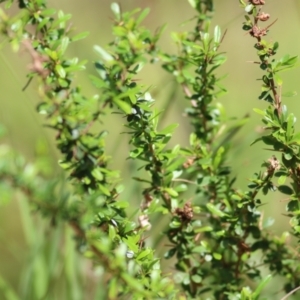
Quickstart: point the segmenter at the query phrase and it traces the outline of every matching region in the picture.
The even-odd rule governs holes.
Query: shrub
[[[172,37],[178,48],[177,54],[167,53],[157,45],[164,28],[160,26],[154,34],[140,24],[150,11],[137,9],[131,12],[123,12],[117,2],[111,5],[114,18],[112,31],[115,39],[105,47],[94,46],[99,58],[94,64],[98,75],[89,75],[99,94],[88,98],[74,80],[76,73],[85,69],[86,62],[68,58],[66,54],[69,44],[85,37],[86,33],[73,35],[68,21],[71,16],[47,7],[45,0],[19,0],[18,4],[20,11],[15,17],[10,17],[1,9],[1,31],[16,52],[22,48],[32,60],[28,76],[28,85],[33,78],[37,78],[40,100],[36,110],[46,117],[47,126],[55,131],[56,146],[60,153],[59,165],[64,170],[62,178],[53,178],[44,156],[34,163],[30,163],[5,145],[1,146],[0,173],[3,189],[9,188],[20,190],[29,202],[20,201],[28,240],[32,248],[33,261],[23,282],[24,287],[19,296],[4,278],[0,281],[4,296],[8,299],[84,299],[260,299],[266,285],[280,277],[280,286],[272,285],[271,292],[295,293],[300,283],[298,252],[288,241],[291,235],[297,243],[299,237],[300,155],[300,134],[295,131],[295,115],[289,112],[283,100],[281,72],[296,65],[297,57],[286,55],[279,59],[275,56],[280,43],[264,39],[273,24],[263,25],[271,17],[262,10],[265,4],[263,0],[239,1],[246,17],[242,27],[254,42],[257,55],[256,65],[262,70],[260,99],[266,102],[265,110],[253,109],[262,116],[263,133],[254,143],[260,142],[271,151],[269,159],[263,162],[260,170],[250,178],[247,191],[237,188],[228,160],[232,138],[245,122],[247,118],[233,122],[227,119],[222,103],[216,101],[225,90],[220,84],[219,68],[226,61],[226,54],[221,51],[222,41],[226,37],[219,27],[211,28],[210,24],[214,7],[212,0],[188,0],[195,11],[194,30],[174,33]],[[192,126],[188,146],[169,146],[177,124],[171,124],[162,129],[160,123],[162,112],[157,109],[149,87],[139,82],[138,75],[146,64],[161,65],[164,70],[173,75],[182,92],[182,98],[187,100],[185,115]],[[132,197],[122,200],[123,185],[118,170],[113,170],[105,147],[106,131],[96,126],[111,109],[125,122],[120,131],[128,135],[129,159],[138,162],[141,171],[133,178],[143,200],[133,209]],[[273,222],[264,220],[260,209],[267,193],[283,193],[288,199],[285,213],[290,219],[291,230],[276,237],[268,228]],[[50,233],[49,241],[32,223],[37,216],[29,218],[29,209],[45,218],[44,225]],[[158,217],[168,223],[165,228],[156,228]],[[88,261],[93,265],[92,276],[83,267]],[[171,259],[167,267],[160,266],[163,259]],[[9,9],[14,1],[3,1]],[[58,270],[61,263],[64,267],[63,276]],[[58,249],[63,240],[64,254]],[[158,253],[163,246],[164,258]]]

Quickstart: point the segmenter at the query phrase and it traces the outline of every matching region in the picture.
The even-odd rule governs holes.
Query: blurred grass
[[[51,236],[45,237],[42,233],[47,225],[43,220],[37,218],[31,219],[28,207],[24,199],[17,201],[15,194],[10,204],[0,209],[0,286],[6,285],[24,296],[22,299],[39,299],[45,290],[45,283],[55,281],[59,286],[51,299],[59,299],[60,289],[72,293],[64,295],[64,299],[84,299],[78,288],[78,258],[72,241],[62,225]],[[262,144],[248,146],[259,135],[260,117],[252,112],[253,107],[264,109],[267,104],[257,99],[260,92],[260,83],[254,79],[261,77],[261,72],[257,66],[246,61],[256,60],[256,55],[252,39],[240,29],[244,14],[238,6],[238,1],[216,1],[216,11],[213,25],[218,24],[223,30],[227,29],[227,33],[221,49],[227,53],[228,61],[220,71],[220,75],[228,74],[223,83],[229,92],[219,99],[226,109],[228,116],[241,118],[250,112],[250,120],[234,139],[228,163],[233,166],[233,174],[238,176],[237,187],[246,188],[248,178],[259,169],[261,163],[272,154],[267,151],[261,152]],[[26,53],[13,54],[8,46],[1,49],[0,60],[1,65],[0,74],[1,89],[0,102],[0,123],[4,124],[8,132],[5,141],[30,160],[34,160],[36,156],[35,146],[39,140],[45,141],[51,153],[52,164],[56,166],[59,155],[55,148],[54,133],[42,126],[46,121],[35,112],[35,107],[39,100],[36,94],[36,83],[32,82],[25,92],[21,91],[26,83],[26,69],[29,63]],[[52,0],[48,5],[73,15],[72,22],[77,32],[90,31],[89,37],[74,44],[69,51],[69,56],[77,56],[82,60],[88,58],[87,72],[83,72],[78,76],[77,80],[88,97],[98,92],[91,84],[87,75],[95,73],[92,62],[98,59],[92,48],[95,44],[104,45],[111,40],[111,16],[109,0],[96,1]],[[166,110],[161,123],[162,127],[175,122],[180,124],[171,143],[184,145],[188,143],[189,124],[182,114],[183,109],[187,104],[180,90],[174,91],[171,77],[157,65],[146,67],[140,77],[144,84],[152,86],[151,93],[155,96],[157,108]],[[154,31],[160,25],[169,24],[159,45],[168,52],[176,52],[176,48],[170,37],[171,31],[185,31],[192,27],[192,22],[181,25],[184,21],[193,18],[194,12],[185,1],[158,0],[147,1],[127,0],[122,2],[123,11],[138,7],[151,7],[151,13],[143,24]],[[141,188],[130,179],[138,173],[136,163],[125,160],[128,154],[128,136],[119,134],[123,129],[123,121],[116,115],[108,114],[98,128],[109,130],[107,141],[107,152],[114,158],[111,163],[113,168],[122,170],[121,174],[126,188],[122,198],[131,200],[138,206],[141,199],[140,192]],[[287,53],[297,55],[300,51],[300,42],[298,31],[300,20],[300,4],[298,0],[289,1],[287,6],[284,1],[270,0],[265,8],[272,18],[278,18],[277,22],[271,27],[268,39],[279,42],[278,58]],[[270,203],[263,207],[265,217],[275,214],[277,221],[271,229],[281,231],[289,228],[288,219],[280,215],[284,210],[285,202],[276,195],[263,200]],[[299,68],[283,74],[284,85],[283,92],[298,89]],[[299,96],[283,99],[289,109],[297,114]],[[46,279],[33,274],[42,274],[46,263],[50,271]],[[63,239],[64,254],[56,251]],[[47,238],[50,249],[40,249]],[[15,299],[9,288],[5,291],[10,295],[8,299]],[[54,266],[62,263],[61,257],[65,257],[65,266]],[[99,300],[103,296],[100,289],[94,293],[99,293]],[[26,291],[28,286],[35,287],[33,291]],[[60,278],[66,278],[66,282],[58,283]]]

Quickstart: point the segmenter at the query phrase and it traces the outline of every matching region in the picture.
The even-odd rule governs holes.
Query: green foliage
[[[218,25],[212,30],[210,24],[213,11],[213,1],[188,1],[196,13],[194,29],[188,32],[173,33],[172,38],[178,49],[177,54],[167,53],[157,45],[164,28],[160,26],[154,34],[141,25],[150,9],[123,12],[116,2],[111,7],[114,17],[112,32],[115,38],[106,46],[93,46],[99,59],[94,63],[97,74],[89,77],[100,94],[87,98],[79,87],[74,84],[75,72],[84,70],[86,62],[68,58],[66,54],[69,44],[85,37],[87,32],[72,36],[69,25],[70,15],[47,7],[45,0],[19,1],[20,14],[11,18],[1,9],[1,32],[11,45],[13,50],[25,49],[33,61],[28,79],[37,78],[41,101],[36,110],[46,117],[48,127],[55,131],[56,145],[60,152],[59,164],[63,171],[63,177],[52,181],[45,162],[28,163],[20,156],[3,144],[0,149],[0,174],[2,190],[19,189],[27,200],[22,206],[27,241],[38,256],[28,271],[27,278],[34,273],[34,280],[20,297],[31,299],[53,299],[55,270],[60,259],[65,263],[66,299],[83,299],[83,287],[78,287],[82,271],[75,260],[90,260],[95,270],[102,270],[99,288],[93,297],[101,299],[259,299],[268,283],[280,276],[282,285],[272,291],[291,292],[300,285],[300,271],[297,257],[288,242],[290,234],[299,240],[300,226],[299,210],[300,188],[300,134],[295,131],[296,118],[282,102],[282,80],[278,73],[296,66],[297,57],[286,55],[277,61],[274,57],[280,43],[263,40],[270,26],[260,29],[259,23],[269,20],[269,15],[260,11],[266,1],[239,1],[246,13],[243,28],[254,38],[262,76],[262,91],[258,98],[267,102],[266,110],[253,109],[263,117],[265,134],[254,142],[262,142],[273,152],[269,159],[262,163],[262,168],[249,179],[248,190],[244,191],[235,186],[235,179],[227,162],[231,139],[246,122],[247,118],[233,122],[227,119],[223,106],[215,100],[225,91],[217,70],[226,62],[226,55],[220,51],[225,34]],[[187,102],[185,113],[192,126],[188,147],[168,145],[178,124],[172,124],[160,129],[160,114],[151,95],[151,88],[140,84],[137,76],[146,64],[160,65],[164,70],[173,75]],[[112,170],[105,146],[106,131],[97,132],[94,126],[108,111],[108,107],[123,119],[130,146],[128,159],[140,162],[143,176],[133,178],[141,185],[143,199],[136,216],[128,217],[130,199],[121,200],[122,187],[118,170]],[[288,196],[287,214],[290,219],[291,233],[282,233],[281,237],[274,236],[267,228],[274,222],[270,219],[264,222],[260,208],[264,201],[259,198],[276,191]],[[161,268],[161,260],[153,244],[145,240],[155,223],[156,216],[167,219],[168,225],[162,233],[169,243],[164,258],[175,261],[171,275]],[[55,243],[50,246],[40,232],[35,228],[29,215],[29,208],[50,221],[48,230],[52,232]],[[17,299],[16,293],[0,276],[0,285],[7,299]],[[66,255],[59,255],[58,244],[65,234]],[[5,1],[8,9],[13,1]],[[187,192],[193,195],[189,200]]]

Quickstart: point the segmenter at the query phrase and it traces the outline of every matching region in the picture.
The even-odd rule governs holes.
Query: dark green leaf
[[[172,257],[173,257],[177,250],[176,248],[173,248],[169,250],[165,253],[164,257],[167,259],[171,258]]]
[[[278,190],[283,193],[288,195],[292,195],[294,192],[292,188],[286,185],[280,185],[279,187],[278,185]]]

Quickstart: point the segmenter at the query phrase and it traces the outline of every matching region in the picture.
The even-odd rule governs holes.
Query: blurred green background
[[[261,151],[262,145],[249,146],[254,139],[258,137],[261,127],[260,117],[252,111],[253,107],[264,109],[267,103],[258,100],[260,89],[260,82],[255,79],[261,77],[261,71],[256,64],[248,62],[256,59],[256,53],[253,47],[254,41],[241,29],[244,15],[237,0],[216,0],[213,26],[219,24],[223,31],[227,28],[227,34],[221,48],[229,58],[226,63],[219,71],[219,75],[227,75],[222,84],[229,91],[218,100],[223,104],[229,117],[241,118],[246,114],[250,114],[250,120],[236,136],[227,163],[233,166],[233,174],[238,176],[237,186],[243,189],[247,187],[247,178],[260,169],[261,163],[272,155],[267,151]],[[78,268],[84,268],[87,275],[92,268],[86,264],[81,265],[72,249],[72,240],[66,240],[64,245],[60,245],[60,236],[66,234],[66,228],[60,228],[48,235],[43,234],[49,225],[35,215],[32,225],[28,219],[29,209],[19,194],[15,193],[9,203],[0,209],[0,287],[6,281],[15,291],[26,290],[26,286],[32,284],[32,274],[42,274],[45,260],[37,263],[34,259],[42,249],[42,239],[54,251],[58,246],[65,250],[57,256],[68,257],[65,270],[76,284],[78,280],[87,287],[96,285],[95,275],[89,275],[92,281],[74,276]],[[26,52],[21,50],[18,54],[12,52],[10,46],[3,43],[0,55],[0,123],[6,127],[7,134],[3,141],[22,154],[30,161],[34,161],[37,151],[37,145],[45,145],[52,158],[54,174],[60,173],[56,163],[60,156],[55,147],[53,132],[43,126],[45,120],[35,112],[35,107],[39,101],[36,91],[36,82],[32,82],[23,93],[22,89],[26,83],[26,69],[30,62]],[[112,14],[110,10],[111,0],[91,0],[87,1],[61,0],[51,0],[48,6],[72,14],[71,22],[77,32],[90,31],[89,37],[71,45],[68,55],[90,60],[86,71],[77,76],[77,83],[82,86],[85,96],[90,96],[99,92],[92,85],[88,78],[88,74],[94,74],[93,61],[98,59],[92,48],[96,44],[104,46],[112,39],[111,30]],[[195,15],[187,0],[124,0],[120,2],[123,10],[150,7],[152,11],[143,24],[153,31],[160,25],[168,24],[159,45],[166,51],[177,52],[169,34],[174,31],[185,31],[193,27],[193,22],[185,22]],[[271,14],[271,21],[278,18],[277,22],[272,27],[267,39],[279,42],[278,59],[285,54],[296,55],[300,52],[300,1],[296,0],[283,1],[279,0],[268,0],[264,11]],[[111,168],[120,169],[126,188],[122,198],[129,199],[138,204],[141,199],[138,189],[130,177],[137,175],[136,166],[125,159],[128,153],[128,137],[120,134],[124,121],[117,115],[107,114],[101,127],[109,131],[107,142],[107,153],[113,157]],[[173,79],[157,65],[146,67],[140,78],[145,85],[152,85],[151,92],[155,99],[157,108],[163,109],[174,88]],[[186,145],[189,137],[189,122],[182,114],[184,107],[188,105],[179,89],[174,93],[172,102],[161,121],[161,126],[176,122],[180,124],[171,143]],[[282,216],[286,204],[278,193],[268,197],[267,205],[263,207],[265,217],[275,216],[277,220],[271,231],[279,233],[289,228],[288,218]],[[283,92],[298,90],[299,84],[299,69],[295,69],[282,74],[284,82]],[[299,96],[283,99],[289,110],[299,115]],[[74,294],[57,294],[58,299],[91,299],[87,294],[82,298],[75,290]],[[35,283],[37,290],[43,283],[43,278]],[[27,267],[35,261],[31,271]],[[11,10],[10,14],[17,11],[16,7]],[[35,243],[39,235],[40,245]],[[57,291],[61,288],[58,283]]]

